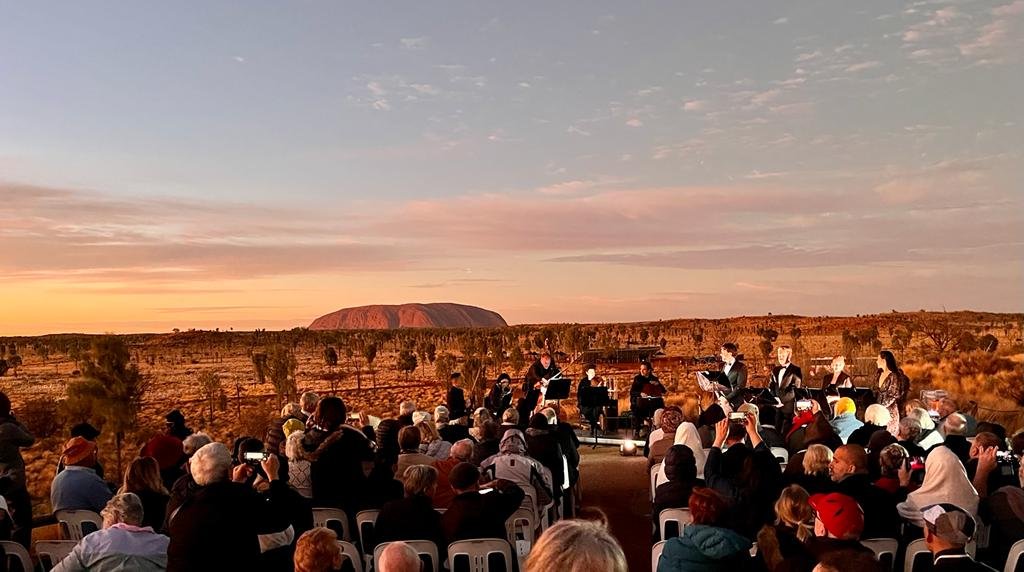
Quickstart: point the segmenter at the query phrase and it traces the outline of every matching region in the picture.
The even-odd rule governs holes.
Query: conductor
[[[722,372],[727,376],[729,383],[730,391],[723,397],[734,409],[738,408],[743,402],[743,395],[747,380],[747,369],[745,364],[738,359],[738,345],[732,342],[726,342],[721,347],[720,355],[723,362]]]
[[[654,374],[651,364],[645,360],[640,364],[640,373],[635,377],[630,390],[630,396],[631,408],[634,413],[632,417],[635,439],[640,439],[640,428],[647,420],[651,418],[656,410],[664,407],[663,395],[667,392],[665,388]]]

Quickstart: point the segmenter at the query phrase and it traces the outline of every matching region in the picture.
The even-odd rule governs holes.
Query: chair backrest
[[[509,543],[519,559],[521,564],[520,569],[524,568],[525,559],[531,551],[535,541],[536,529],[536,520],[529,509],[521,507],[506,520],[506,528]]]
[[[457,560],[468,559],[468,568],[458,568],[470,572],[489,572],[490,568],[489,560],[493,557],[501,557],[504,561],[505,570],[509,571],[513,570],[512,552],[506,539],[487,538],[485,539],[477,539],[457,541],[450,544],[448,548],[448,570],[456,571]]]
[[[366,510],[356,513],[356,524],[358,537],[364,554],[371,555],[375,546],[374,530],[376,521],[380,513],[380,510]]]
[[[343,558],[348,560],[352,568],[353,572],[363,572],[363,556],[355,545],[350,542],[339,540],[338,543],[342,551]],[[343,563],[341,570],[344,570],[345,568]]]
[[[874,538],[860,541],[862,545],[872,550],[879,561],[885,570],[893,570],[895,563],[896,554],[899,547],[899,543],[897,539],[889,538]]]
[[[918,567],[918,570],[924,570],[931,568],[919,563],[926,562],[930,565],[932,561],[931,553],[928,549],[924,539],[916,539],[907,546],[904,562],[904,572],[915,572],[915,563]]]
[[[1010,549],[1008,555],[1004,568],[1004,572],[1017,572],[1018,565],[1022,562],[1022,556],[1024,556],[1024,540],[1020,540],[1013,544]]]
[[[655,464],[651,467],[649,472],[650,486],[650,501],[653,502],[655,497],[655,492],[657,485],[657,475],[660,470],[662,462],[661,464],[660,462]]]
[[[13,558],[20,562],[21,567],[24,572],[30,572],[34,570],[29,552],[19,543],[10,541],[0,541],[0,547],[2,547],[6,555],[7,562],[5,563],[7,569],[11,569],[10,562]]]
[[[337,533],[340,540],[351,541],[349,526],[349,521],[347,515],[343,510],[336,508],[312,508],[314,527],[324,527],[329,528]]]
[[[662,510],[659,515],[659,527],[661,535],[661,540],[666,540],[680,535],[683,527],[693,522],[692,516],[688,508],[671,508]],[[671,523],[671,531],[668,530]]]
[[[447,510],[447,508],[435,508],[434,510],[440,514],[443,515]]]
[[[778,461],[782,464],[788,463],[789,453],[787,449],[783,447],[771,447],[771,451],[773,455]]]
[[[658,566],[659,561],[661,556],[666,542],[664,539],[655,543],[652,548],[651,555],[651,572],[657,572]]]
[[[424,556],[428,557],[430,562],[429,567],[425,567],[424,570],[438,572],[440,567],[438,548],[432,541],[424,540],[405,540],[404,543],[408,545],[419,555],[422,561]],[[380,556],[385,548],[393,542],[385,542],[376,546],[373,552],[375,567],[379,568]]]
[[[77,544],[77,541],[65,540],[39,540],[34,545],[34,549],[44,571],[52,569],[59,562],[65,558],[74,548]]]
[[[94,532],[101,529],[103,520],[101,516],[93,511],[85,510],[61,510],[56,512],[55,515],[60,525],[62,539],[76,541],[80,540],[89,533]]]

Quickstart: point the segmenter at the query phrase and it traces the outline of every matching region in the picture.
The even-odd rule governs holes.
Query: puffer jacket
[[[691,525],[684,527],[681,535],[666,542],[662,555],[658,563],[657,572],[731,572],[748,569],[751,563],[749,551],[752,545],[750,540],[728,529],[705,525]]]
[[[845,444],[856,429],[863,427],[864,423],[855,417],[855,413],[850,412],[834,417],[829,423]]]

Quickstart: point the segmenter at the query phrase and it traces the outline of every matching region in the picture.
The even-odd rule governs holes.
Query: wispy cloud
[[[424,37],[410,37],[406,38],[401,38],[400,42],[403,48],[410,50],[422,50],[426,48],[428,44],[428,38]]]

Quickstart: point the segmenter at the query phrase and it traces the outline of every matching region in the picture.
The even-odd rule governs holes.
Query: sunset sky
[[[498,310],[510,323],[622,321],[773,313],[844,314],[925,309],[1024,310],[1024,0],[988,2],[488,2],[212,1],[196,2],[6,2],[0,12],[0,335],[211,328],[294,327],[341,307],[380,303],[452,301]]]

